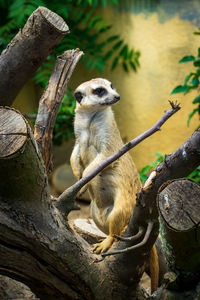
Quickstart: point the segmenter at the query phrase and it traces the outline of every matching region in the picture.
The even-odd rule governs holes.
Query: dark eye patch
[[[110,87],[113,89],[114,89],[112,83],[111,83]]]
[[[107,94],[108,93],[106,89],[102,87],[98,87],[100,88],[97,88],[92,91],[93,93],[94,94],[99,96],[100,97],[101,97]]]
[[[74,95],[77,102],[80,103],[83,97],[82,93],[80,92],[76,92]]]

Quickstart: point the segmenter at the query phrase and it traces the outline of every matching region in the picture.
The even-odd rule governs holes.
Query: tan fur
[[[123,145],[120,134],[115,121],[113,113],[110,106],[115,102],[119,100],[119,96],[108,80],[99,78],[91,80],[80,85],[75,91],[75,95],[83,96],[79,103],[77,102],[75,113],[75,131],[76,143],[71,158],[71,164],[74,174],[78,179],[85,176],[97,166],[105,159],[120,149]],[[136,193],[140,191],[141,185],[137,170],[129,154],[127,153],[105,169],[93,179],[89,182],[88,187],[91,199],[91,216],[96,224],[104,233],[108,234],[107,238],[94,246],[93,251],[98,254],[105,252],[110,248],[115,240],[113,234],[121,235],[123,231],[128,223],[131,214],[136,201]],[[102,96],[95,94],[96,88],[105,88],[106,94]]]

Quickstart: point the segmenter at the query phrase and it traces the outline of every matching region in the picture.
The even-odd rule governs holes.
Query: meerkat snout
[[[120,99],[120,95],[116,96],[114,97],[118,102]]]

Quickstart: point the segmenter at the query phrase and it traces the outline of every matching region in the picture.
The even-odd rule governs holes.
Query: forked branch
[[[83,53],[83,52],[78,49],[74,50],[68,50],[62,55],[57,58],[54,69],[49,80],[48,85],[45,91],[40,100],[38,114],[36,120],[34,131],[34,137],[37,142],[41,152],[46,168],[47,173],[51,171],[51,146],[52,142],[53,130],[58,110],[62,100],[69,80],[75,67]]]

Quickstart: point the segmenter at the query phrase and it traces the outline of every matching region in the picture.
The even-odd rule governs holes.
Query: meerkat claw
[[[108,251],[112,245],[114,241],[114,237],[110,236],[109,236],[100,243],[95,244],[92,250],[94,252],[92,253],[99,254],[100,254]]]

